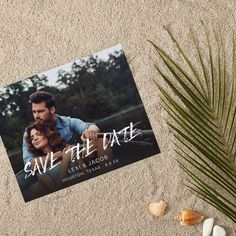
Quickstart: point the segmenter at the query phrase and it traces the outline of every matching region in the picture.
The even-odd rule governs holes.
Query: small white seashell
[[[151,214],[158,217],[162,217],[165,213],[165,208],[166,210],[167,204],[162,200],[158,202],[153,202],[149,203],[149,204],[148,208]]]
[[[215,225],[213,229],[213,236],[226,236],[226,233],[224,228],[220,226],[216,225]]]
[[[203,234],[201,235],[206,236],[210,236],[213,226],[214,222],[214,219],[213,218],[209,218],[205,220],[203,224]]]

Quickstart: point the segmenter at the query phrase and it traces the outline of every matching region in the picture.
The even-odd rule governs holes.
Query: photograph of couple
[[[61,189],[97,176],[156,154],[160,152],[159,148],[135,84],[121,45],[116,46],[92,55],[52,69],[0,89],[0,101],[1,109],[0,120],[1,124],[0,133],[22,194],[26,202]]]

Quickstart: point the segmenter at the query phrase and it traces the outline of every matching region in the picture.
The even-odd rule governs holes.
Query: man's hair
[[[29,98],[31,103],[35,103],[37,104],[43,102],[45,102],[47,108],[49,108],[49,109],[54,106],[54,107],[56,106],[55,101],[55,99],[53,95],[47,92],[43,91],[38,91],[33,93],[32,93]]]

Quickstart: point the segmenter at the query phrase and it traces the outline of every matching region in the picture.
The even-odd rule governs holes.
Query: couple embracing
[[[111,159],[112,155],[112,151],[110,147],[104,150],[102,143],[102,139],[98,138],[99,129],[94,123],[87,123],[77,118],[74,118],[63,116],[56,114],[56,106],[55,99],[52,94],[44,91],[38,91],[30,95],[30,100],[32,107],[33,116],[35,121],[26,128],[23,139],[23,156],[24,164],[28,166],[31,169],[32,173],[36,170],[50,165],[51,158],[48,158],[50,153],[53,153],[53,161],[60,161],[61,165],[60,175],[60,179],[65,178],[68,174],[68,169],[71,161],[76,161],[78,165],[80,165],[83,170],[83,158],[76,159],[76,153],[73,153],[73,145],[79,142],[74,138],[80,134],[80,138],[84,143],[90,139],[90,148],[94,149],[92,150],[87,158],[93,158],[97,156],[106,156]]]

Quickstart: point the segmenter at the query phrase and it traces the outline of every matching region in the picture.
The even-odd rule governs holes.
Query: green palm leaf
[[[199,65],[193,64],[180,44],[175,38],[169,29],[165,28],[183,59],[185,65],[180,65],[177,61],[170,57],[166,51],[158,45],[150,41],[157,53],[160,59],[164,64],[166,73],[161,68],[160,63],[155,63],[155,67],[166,85],[166,90],[156,79],[155,82],[160,91],[162,104],[172,121],[166,121],[174,132],[176,152],[180,158],[178,162],[181,168],[190,178],[187,185],[197,196],[216,208],[236,223],[236,170],[235,166],[236,146],[236,106],[235,102],[236,90],[236,51],[234,33],[232,39],[232,57],[228,59],[226,55],[226,44],[222,38],[221,29],[215,30],[215,28],[210,32],[202,21],[207,47],[204,51],[200,49],[199,42],[190,28],[190,35],[196,50]],[[226,64],[226,57],[232,66],[229,69]]]

